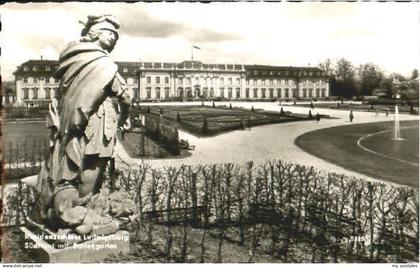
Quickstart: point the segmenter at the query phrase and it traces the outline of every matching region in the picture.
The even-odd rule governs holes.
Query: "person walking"
[[[316,122],[319,123],[321,117],[319,113],[317,113],[316,116]]]
[[[349,116],[350,122],[353,122],[354,117],[353,112],[353,110],[350,110],[350,112]]]

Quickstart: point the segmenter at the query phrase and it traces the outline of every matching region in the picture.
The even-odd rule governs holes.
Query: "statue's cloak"
[[[104,92],[107,85],[110,84],[117,73],[118,67],[109,57],[108,53],[93,43],[72,42],[61,52],[60,56],[59,65],[53,77],[61,80],[59,90],[60,97],[57,109],[58,114],[51,113],[47,122],[47,127],[54,127],[57,129],[56,138],[52,143],[59,141],[60,145],[59,160],[64,157],[66,162],[71,161],[70,165],[63,164],[62,171],[58,170],[58,173],[53,176],[55,182],[62,180],[73,180],[79,171],[72,168],[73,164],[81,168],[84,154],[83,149],[83,133],[88,119],[82,111],[86,111],[92,114],[97,111],[106,96]],[[76,129],[76,126],[81,127],[82,131]]]
[[[50,146],[48,154],[37,181],[36,189],[40,196],[38,207],[44,207],[40,212],[40,218],[45,219],[46,208],[50,205],[52,197],[57,191],[57,186],[67,185],[64,183],[77,179],[83,166],[85,139],[84,131],[88,120],[84,112],[95,113],[106,96],[104,91],[117,74],[118,66],[109,58],[108,53],[93,43],[72,42],[60,53],[59,65],[53,77],[61,80],[57,100],[52,101],[47,118],[47,126],[50,130]]]

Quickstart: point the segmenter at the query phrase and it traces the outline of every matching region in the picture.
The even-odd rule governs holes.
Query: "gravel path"
[[[368,176],[347,170],[339,166],[332,164],[305,152],[294,144],[295,138],[306,132],[319,129],[350,124],[349,119],[349,111],[336,110],[330,109],[316,109],[311,112],[314,116],[317,113],[329,115],[338,119],[323,119],[319,122],[312,121],[294,122],[253,127],[251,130],[239,130],[226,133],[213,137],[202,138],[196,137],[187,133],[180,131],[180,138],[188,140],[190,144],[195,146],[191,156],[184,158],[160,159],[147,159],[143,161],[150,164],[154,167],[173,166],[178,166],[182,164],[192,165],[210,163],[221,163],[228,162],[241,164],[252,159],[255,163],[275,159],[279,159],[308,166],[314,166],[319,170],[340,173],[367,179],[374,180]],[[384,113],[380,113],[377,117],[374,112],[362,112],[354,111],[354,119],[353,124],[384,121],[393,121],[393,115],[386,117]],[[238,106],[247,108],[262,109],[272,111],[280,111],[279,103],[265,102],[232,102],[232,106]],[[125,162],[132,166],[137,164],[142,160],[130,158],[119,143],[116,147],[118,156]],[[296,113],[309,114],[309,108],[299,107],[287,105],[283,106],[284,111],[290,111]],[[419,120],[418,116],[401,114],[399,120]],[[189,103],[179,103],[179,105],[201,105],[201,102]],[[229,102],[217,102],[216,105],[229,105]],[[157,105],[174,105],[174,103],[163,104],[161,103]],[[211,105],[211,102],[205,102],[206,105]]]

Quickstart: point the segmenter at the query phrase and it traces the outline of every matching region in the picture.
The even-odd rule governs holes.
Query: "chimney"
[[[43,60],[43,56],[41,54],[41,62]]]

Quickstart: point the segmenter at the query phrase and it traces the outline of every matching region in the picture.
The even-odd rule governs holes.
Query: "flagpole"
[[[192,44],[191,47],[191,59],[193,62],[193,49],[194,49]]]

